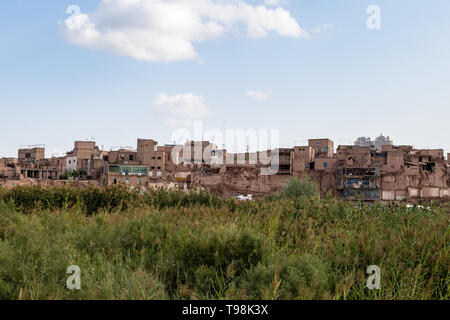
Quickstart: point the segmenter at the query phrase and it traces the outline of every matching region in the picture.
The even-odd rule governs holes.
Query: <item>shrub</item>
[[[304,197],[311,198],[319,196],[319,192],[316,183],[313,178],[306,174],[299,177],[292,177],[284,188],[281,196],[285,198],[295,198]]]
[[[248,268],[254,266],[261,261],[262,255],[262,239],[245,231],[236,231],[230,232],[226,231],[204,234],[193,239],[184,235],[176,236],[175,240],[167,250],[169,254],[164,257],[160,269],[161,281],[166,285],[166,289],[171,297],[174,297],[182,285],[187,285],[195,290],[200,294],[213,296],[220,285],[219,281],[226,282],[223,278],[233,270],[232,275],[238,278],[242,276]]]
[[[307,254],[303,254],[305,255],[288,257],[282,255],[278,255],[274,258],[273,262],[266,266],[262,264],[258,264],[256,268],[248,272],[247,277],[242,286],[246,292],[247,298],[254,299],[290,299],[301,298],[305,299],[321,298],[327,289],[327,281],[328,281],[326,269],[324,265],[318,257]]]

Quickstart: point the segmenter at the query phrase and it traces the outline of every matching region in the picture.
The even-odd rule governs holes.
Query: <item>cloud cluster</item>
[[[196,120],[201,120],[210,114],[209,107],[202,96],[198,96],[190,93],[170,95],[159,93],[154,103],[155,110],[164,120],[166,125],[177,127],[178,126],[187,127],[191,127]]]
[[[271,32],[284,36],[299,38],[307,38],[308,34],[291,15],[289,11],[281,7],[269,8],[264,5],[251,5],[242,0],[102,0],[96,9],[89,13],[82,13],[72,8],[72,15],[59,25],[67,41],[80,46],[107,51],[145,61],[161,61],[168,62],[199,58],[193,43],[220,38],[228,32],[242,32],[249,38],[264,38]],[[278,1],[269,1],[270,4]]]
[[[312,29],[312,32],[316,34],[320,34],[327,33],[331,32],[335,30],[335,26],[331,24],[322,24]]]
[[[282,0],[264,0],[265,4],[272,6],[280,5],[281,1]]]
[[[249,90],[245,92],[246,96],[250,98],[255,99],[260,101],[267,100],[270,96],[269,94],[259,90],[257,91],[251,90]]]

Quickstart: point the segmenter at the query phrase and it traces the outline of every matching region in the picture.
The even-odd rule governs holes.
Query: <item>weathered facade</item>
[[[18,152],[18,161],[20,165],[23,165],[30,164],[43,159],[45,158],[45,148],[41,146],[36,146],[38,147],[33,147],[26,149],[19,149]]]
[[[329,192],[346,199],[370,201],[392,201],[432,199],[448,200],[450,191],[450,153],[445,159],[443,149],[427,150],[415,149],[410,146],[395,146],[385,139],[380,144],[339,146],[335,153],[334,142],[330,139],[310,139],[307,146],[297,146],[257,152],[236,154],[221,150],[207,141],[192,141],[182,145],[169,145],[159,146],[157,141],[150,139],[138,139],[136,150],[132,147],[121,147],[108,151],[100,150],[93,141],[77,141],[73,150],[64,157],[45,159],[45,148],[39,147],[19,150],[18,159],[0,159],[0,186],[12,186],[26,184],[54,184],[61,180],[63,175],[74,171],[84,173],[70,179],[77,181],[92,181],[101,185],[122,184],[147,188],[166,186],[179,189],[204,188],[227,195],[242,194],[264,195],[280,191],[292,176],[310,175],[315,179],[322,195]]]

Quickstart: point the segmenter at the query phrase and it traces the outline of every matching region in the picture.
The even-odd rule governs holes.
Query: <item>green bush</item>
[[[221,278],[232,270],[233,277],[240,278],[248,268],[250,268],[260,262],[262,257],[262,239],[253,235],[246,231],[237,231],[233,232],[226,231],[207,233],[193,239],[185,235],[175,235],[169,248],[167,248],[168,254],[165,255],[160,266],[161,281],[166,285],[166,290],[172,298],[179,292],[181,286],[185,285],[196,290],[199,295],[206,296],[214,296],[216,290],[219,290]]]
[[[317,185],[313,178],[306,174],[305,174],[300,177],[292,177],[284,188],[281,194],[282,198],[293,198],[306,197],[308,198],[319,197],[319,193]]]
[[[293,299],[298,298],[307,299],[322,298],[327,289],[328,281],[326,268],[319,258],[308,254],[303,254],[305,255],[289,257],[277,255],[272,263],[266,266],[260,263],[256,268],[248,272],[247,278],[242,287],[246,292],[249,299]]]

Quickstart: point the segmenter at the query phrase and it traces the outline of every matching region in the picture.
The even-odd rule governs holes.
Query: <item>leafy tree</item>
[[[305,174],[300,177],[292,177],[284,188],[282,192],[281,196],[285,198],[289,198],[308,197],[308,198],[319,197],[319,193],[317,185],[313,178],[309,175]]]

